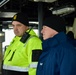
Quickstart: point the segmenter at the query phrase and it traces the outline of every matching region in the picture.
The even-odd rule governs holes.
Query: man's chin
[[[17,34],[15,34],[16,36],[21,37],[21,35]]]

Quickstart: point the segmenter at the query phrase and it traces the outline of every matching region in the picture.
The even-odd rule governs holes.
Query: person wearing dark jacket
[[[74,33],[71,31],[70,30],[67,34],[67,36],[69,40],[69,41],[75,48],[76,50],[76,39],[74,39]]]
[[[48,17],[43,20],[43,30],[42,28],[41,32],[43,36],[43,40],[42,47],[43,48],[42,53],[39,59],[37,69],[36,75],[76,75],[76,51],[72,44],[68,42],[70,41],[67,39],[67,36],[65,32],[66,32],[65,24],[66,24],[63,18],[63,17],[58,16],[54,15],[53,15],[49,17]]]

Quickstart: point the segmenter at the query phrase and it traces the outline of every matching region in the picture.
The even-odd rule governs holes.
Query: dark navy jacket
[[[76,51],[74,47],[69,43],[66,37],[66,34],[62,32],[56,35],[52,38],[50,38],[46,40],[44,40],[42,45],[43,47],[43,51],[39,59],[37,70],[37,74],[35,75],[76,75]]]
[[[69,37],[68,38],[69,42],[75,47],[76,50],[76,39],[73,39]]]

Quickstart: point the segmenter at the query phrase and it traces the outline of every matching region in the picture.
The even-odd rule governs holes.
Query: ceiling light
[[[71,13],[75,11],[75,7],[72,5],[68,5],[70,6],[66,6],[54,8],[52,10],[52,14],[59,15],[66,15]]]

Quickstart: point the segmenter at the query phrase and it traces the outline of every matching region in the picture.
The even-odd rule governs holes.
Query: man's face
[[[23,24],[17,21],[13,21],[12,24],[14,31],[15,35],[17,36],[21,36],[25,33],[28,28],[28,26],[26,26]]]
[[[51,28],[47,26],[43,26],[43,30],[42,28],[41,32],[43,36],[44,41],[45,40],[49,38],[51,38],[58,33],[58,32]]]

